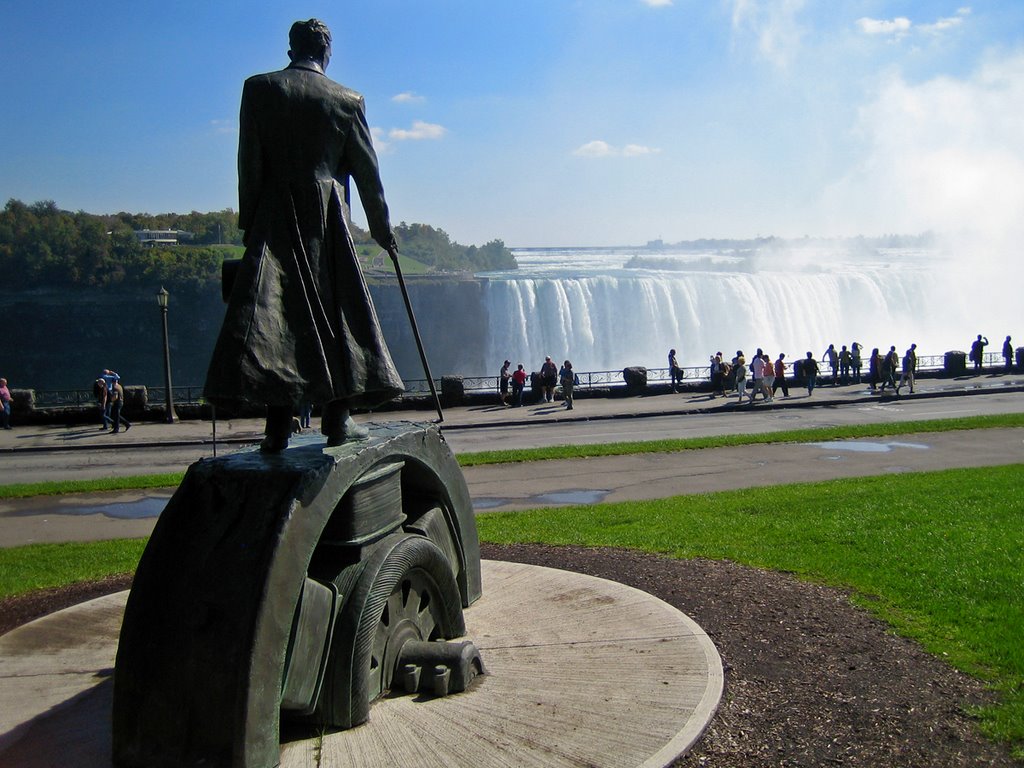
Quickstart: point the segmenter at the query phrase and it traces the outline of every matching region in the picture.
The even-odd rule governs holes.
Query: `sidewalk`
[[[736,395],[712,398],[706,393],[667,393],[633,396],[588,397],[586,391],[577,392],[575,409],[567,411],[561,402],[527,404],[520,408],[505,407],[499,404],[480,404],[444,409],[443,430],[452,430],[520,425],[538,425],[572,421],[586,421],[769,409],[832,406],[895,401],[896,397],[887,390],[884,395],[874,394],[866,384],[842,386],[819,385],[809,397],[805,388],[790,387],[790,398],[783,398],[780,390],[773,403],[738,404]],[[33,425],[0,431],[0,453],[106,449],[205,444],[215,441],[227,445],[250,444],[261,440],[264,425],[262,419],[239,419],[215,422],[192,420],[168,424],[157,422],[137,422],[134,429],[114,435],[101,430],[98,425]],[[1024,373],[994,373],[951,378],[918,378],[913,396],[903,389],[901,400],[972,395],[999,392],[1024,392]],[[359,422],[413,421],[428,422],[438,419],[435,410],[396,410],[355,416]]]
[[[764,446],[742,446],[673,453],[546,461],[540,465],[504,464],[463,469],[475,511],[510,511],[567,504],[644,500],[738,488],[958,467],[978,467],[1024,462],[1024,428],[903,436],[899,439],[812,443],[767,452]],[[39,427],[0,431],[0,455],[6,455],[5,483],[34,481],[41,477],[85,477],[180,471],[191,462],[211,455],[212,423],[186,420],[175,424],[145,423],[116,435],[103,432],[97,426]],[[809,398],[804,390],[791,390],[791,398],[777,398],[774,404],[736,405],[736,397],[710,399],[707,395],[665,394],[640,397],[580,398],[571,412],[558,403],[507,408],[495,404],[447,409],[443,426],[453,440],[455,430],[514,425],[543,425],[566,421],[599,423],[603,420],[708,413],[763,412],[779,416],[779,410],[875,404],[881,399],[862,386],[819,388]],[[170,488],[0,501],[0,548],[33,543],[148,536],[170,493]],[[1024,376],[985,376],[960,379],[928,379],[918,382],[915,394],[900,401],[1024,391]],[[259,418],[217,423],[218,450],[228,453],[261,440],[263,423]],[[429,422],[435,411],[390,411],[359,420]],[[300,440],[318,440],[316,432]]]

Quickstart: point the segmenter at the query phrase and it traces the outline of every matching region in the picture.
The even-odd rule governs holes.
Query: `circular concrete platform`
[[[693,620],[651,595],[617,583],[575,573],[513,563],[483,561],[484,596],[466,612],[468,633],[480,650],[489,673],[467,692],[442,699],[395,697],[374,703],[369,724],[351,730],[282,745],[281,766],[406,766],[665,766],[687,750],[700,736],[718,706],[723,684],[721,661],[712,642]],[[113,665],[126,592],[88,602],[30,623],[0,638],[0,764],[32,767],[71,764],[84,768],[110,767],[110,719]]]

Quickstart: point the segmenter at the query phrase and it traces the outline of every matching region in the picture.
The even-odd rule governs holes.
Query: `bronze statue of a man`
[[[373,238],[386,250],[396,247],[361,95],[324,76],[331,54],[331,34],[323,22],[314,19],[293,24],[289,36],[291,64],[283,70],[254,76],[245,81],[241,102],[238,164],[239,182],[239,223],[246,248],[230,297],[205,384],[205,397],[215,404],[267,403],[267,436],[260,448],[273,453],[287,447],[294,408],[302,402],[324,404],[322,427],[330,446],[367,435],[350,417],[349,406],[374,406],[397,396],[404,388],[386,345],[357,258],[344,215],[349,177],[355,180]]]

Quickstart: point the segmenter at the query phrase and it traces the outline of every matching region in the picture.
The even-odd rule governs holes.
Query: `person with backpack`
[[[124,402],[124,390],[120,381],[116,381],[108,393],[108,399],[110,407],[110,418],[112,425],[111,433],[119,433],[122,424],[126,432],[131,428],[132,424],[122,414],[122,410]]]
[[[678,391],[678,385],[682,383],[683,377],[683,371],[678,365],[676,357],[676,351],[673,347],[668,354],[668,362],[671,384],[671,391],[674,393]]]
[[[898,396],[900,393],[900,389],[904,383],[909,384],[910,393],[914,393],[914,379],[917,361],[916,354],[916,343],[912,343],[909,349],[907,349],[902,361],[902,374],[899,382],[895,389]]]
[[[897,387],[896,378],[896,371],[899,364],[899,357],[893,344],[889,351],[882,360],[881,367],[882,383],[879,392],[884,392],[886,385],[889,384],[895,391]]]
[[[775,379],[772,388],[772,393],[773,397],[777,390],[781,387],[784,397],[789,397],[789,392],[785,376],[786,372],[785,354],[781,353],[774,363],[774,371]]]

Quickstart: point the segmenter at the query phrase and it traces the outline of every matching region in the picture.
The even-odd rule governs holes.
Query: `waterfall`
[[[485,370],[496,367],[506,358],[536,371],[547,354],[556,360],[571,359],[576,370],[617,370],[629,365],[666,367],[668,349],[675,348],[681,366],[702,366],[718,350],[730,357],[741,348],[749,356],[758,346],[774,356],[783,351],[792,360],[811,351],[817,358],[830,343],[849,346],[856,340],[866,348],[895,346],[901,352],[914,341],[922,354],[940,354],[950,349],[965,349],[975,334],[981,308],[947,280],[933,253],[892,249],[873,261],[836,259],[835,254],[805,253],[798,259],[761,254],[755,260],[728,258],[708,264],[708,255],[680,257],[683,269],[623,269],[624,255],[610,253],[583,263],[567,254],[519,254],[521,273],[490,273],[483,294],[488,321]],[[994,338],[1003,331],[994,328],[989,334]]]

